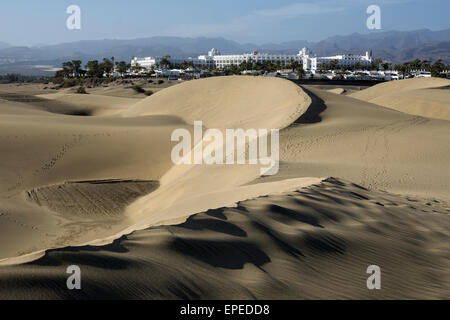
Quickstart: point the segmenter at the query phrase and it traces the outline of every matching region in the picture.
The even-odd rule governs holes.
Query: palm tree
[[[372,69],[376,69],[379,70],[380,63],[381,64],[384,62],[380,59],[375,59],[372,64],[371,67]]]
[[[87,73],[89,77],[103,78],[103,69],[101,68],[101,64],[99,64],[98,60],[94,60],[92,61],[88,61],[86,68],[88,69]]]
[[[116,65],[117,71],[121,74],[122,78],[124,74],[125,74],[129,68],[126,62],[124,61],[119,61],[121,62],[116,62]]]
[[[73,77],[74,75],[74,66],[72,62],[70,61],[66,62],[64,62],[62,63],[63,69],[63,73],[65,76],[66,77]]]
[[[330,62],[330,69],[332,70],[336,70],[338,64],[338,60],[333,60],[331,61]]]
[[[431,61],[428,60],[425,60],[421,61],[421,63],[420,68],[426,70],[426,71],[430,71],[431,65]]]
[[[160,60],[159,64],[160,66],[164,66],[170,68],[172,67],[172,63],[170,61],[171,56],[170,55],[166,55]]]
[[[431,72],[433,77],[439,77],[441,74],[446,68],[445,64],[442,63],[442,59],[439,59],[431,65]]]
[[[420,69],[422,64],[421,60],[419,59],[415,59],[415,60],[409,63],[411,68],[411,69],[416,70]]]
[[[82,61],[80,60],[72,60],[73,74],[74,72],[75,77],[80,77],[81,73],[81,67]]]
[[[110,75],[112,71],[114,66],[110,59],[104,58],[103,61],[100,66],[103,71],[109,76]]]

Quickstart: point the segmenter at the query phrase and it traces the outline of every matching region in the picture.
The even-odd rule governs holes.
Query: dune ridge
[[[280,171],[276,176],[260,178],[256,182],[281,180],[287,178],[307,176],[314,176],[318,177],[333,176],[349,180],[369,188],[424,197],[436,197],[449,201],[448,184],[450,173],[447,169],[450,157],[450,126],[448,121],[424,118],[403,113],[346,96],[334,94],[305,85],[305,88],[314,99],[310,108],[312,112],[308,119],[301,119],[280,133]]]
[[[5,299],[24,298],[37,299],[217,299],[330,299],[448,299],[448,232],[450,225],[450,207],[446,203],[374,191],[341,179],[330,178],[321,182],[296,191],[239,202],[236,208],[223,207],[191,216],[186,222],[176,225],[154,227],[125,236],[105,246],[71,247],[48,251],[41,259],[18,266],[0,268],[0,298]],[[81,265],[83,269],[83,290],[68,291],[65,286],[65,268],[69,265]],[[382,272],[382,290],[366,290],[366,267],[372,264],[380,264]]]
[[[311,101],[300,87],[289,81],[277,78],[234,76],[227,77],[216,77],[186,82],[158,92],[150,97],[140,101],[121,114],[125,117],[162,114],[173,115],[183,118],[186,122],[191,124],[197,120],[202,120],[206,128],[224,129],[243,128],[241,129],[256,128],[282,129],[288,126],[307,110]]]
[[[286,80],[254,77],[220,77],[184,83],[168,88],[125,108],[116,115],[85,117],[29,113],[21,106],[21,114],[12,114],[11,103],[7,109],[0,128],[0,148],[9,166],[0,168],[0,237],[15,241],[16,249],[1,248],[2,257],[16,257],[2,261],[0,271],[0,297],[6,299],[18,298],[45,299],[142,298],[161,299],[312,299],[384,299],[449,298],[448,260],[450,197],[448,193],[450,146],[450,127],[448,121],[406,114],[372,103],[308,86],[301,88]],[[170,161],[170,134],[174,128],[191,129],[194,120],[203,120],[205,128],[280,128],[280,172],[274,176],[260,176],[258,165],[174,166]],[[62,186],[68,181],[89,181],[110,179],[158,181],[159,188],[137,199],[114,219],[81,220],[81,216],[59,215],[26,199],[26,191]],[[83,266],[83,291],[67,291],[65,265],[76,264]],[[366,267],[377,263],[382,269],[382,291],[369,291],[366,287]],[[51,234],[60,229],[65,235]],[[19,154],[21,162],[13,164]]]
[[[450,120],[450,109],[449,105],[450,97],[450,80],[439,78],[414,78],[383,83],[358,92],[351,93],[349,96],[358,99],[376,104],[402,112],[414,115],[437,119]]]
[[[250,165],[212,166],[173,166],[170,159],[170,133],[176,128],[189,128],[191,110],[183,103],[186,99],[177,94],[179,90],[193,91],[195,105],[205,124],[219,128],[232,128],[236,126],[263,128],[281,128],[287,126],[308,108],[309,98],[300,88],[285,80],[277,79],[256,79],[245,77],[222,78],[194,81],[166,89],[129,107],[121,117],[69,117],[61,115],[39,117],[40,122],[45,122],[46,126],[34,122],[34,115],[4,119],[14,134],[4,136],[7,141],[31,122],[38,135],[23,135],[24,141],[14,146],[14,152],[8,153],[14,157],[22,153],[25,160],[20,168],[33,168],[43,160],[42,168],[34,171],[34,181],[29,181],[30,174],[23,173],[27,178],[20,180],[12,187],[7,185],[14,182],[11,172],[0,172],[5,178],[3,185],[10,198],[4,206],[13,206],[8,215],[18,215],[13,212],[17,206],[26,206],[23,220],[36,209],[50,221],[39,221],[45,225],[57,223],[61,232],[30,251],[39,251],[69,244],[105,243],[137,229],[157,224],[179,222],[196,212],[225,205],[231,205],[237,201],[269,193],[273,190],[280,192],[318,181],[320,179],[292,179],[281,182],[263,184],[259,187],[239,187],[259,177],[259,167]],[[70,181],[109,179],[137,179],[158,181],[159,188],[130,206],[121,216],[122,220],[113,219],[103,220],[93,216],[87,229],[85,216],[69,214],[56,215],[52,208],[65,208],[57,203],[32,209],[33,203],[26,203],[23,194],[36,189],[41,190]],[[173,102],[172,109],[164,113],[155,109],[155,100],[162,105],[164,110],[174,96],[179,102],[179,110]],[[55,146],[55,141],[67,141],[51,159],[46,161],[45,153]],[[216,93],[208,94],[212,87],[222,92],[223,100],[218,104],[216,99],[221,96]],[[27,151],[43,155],[31,159],[26,155]],[[10,247],[1,257],[15,256]],[[273,97],[280,101],[280,106],[273,109]],[[243,96],[247,97],[240,106],[234,103]],[[29,147],[29,142],[39,146],[40,151]],[[37,140],[44,131],[45,143]],[[243,110],[242,118],[235,115],[239,110]],[[68,100],[55,95],[55,100]],[[74,228],[80,220],[85,224]],[[225,96],[236,97],[228,101]],[[226,108],[227,103],[233,103],[230,108]],[[30,253],[21,251],[19,256]],[[255,113],[255,108],[264,114]],[[54,141],[48,140],[49,134]],[[128,145],[129,151],[123,149]]]

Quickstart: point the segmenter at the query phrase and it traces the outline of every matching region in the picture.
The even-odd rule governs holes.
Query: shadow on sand
[[[312,102],[307,111],[294,122],[296,124],[306,124],[317,123],[321,121],[322,119],[320,115],[323,111],[325,111],[327,107],[322,99],[318,97],[310,91],[303,87],[302,88],[306,94],[311,98]]]

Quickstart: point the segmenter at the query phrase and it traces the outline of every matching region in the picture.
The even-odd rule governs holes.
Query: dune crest
[[[346,89],[342,88],[336,88],[328,90],[328,92],[334,93],[340,95],[346,93]]]
[[[129,108],[120,116],[76,117],[45,112],[27,113],[23,116],[9,115],[0,121],[5,124],[0,133],[0,150],[7,160],[21,158],[12,168],[0,167],[0,191],[6,200],[0,202],[0,210],[8,213],[2,217],[19,219],[17,225],[10,220],[2,226],[6,229],[0,236],[12,240],[20,236],[22,240],[0,252],[0,259],[63,246],[109,242],[138,228],[145,228],[151,225],[178,222],[197,212],[226,205],[265,194],[282,192],[317,182],[319,178],[294,179],[257,186],[244,186],[260,176],[260,165],[188,165],[174,166],[169,153],[175,144],[170,142],[171,133],[178,128],[189,128],[188,123],[201,119],[207,127],[221,129],[229,128],[280,129],[288,126],[306,111],[311,99],[301,88],[287,80],[257,77],[220,77],[183,83],[163,90],[135,104],[136,99],[122,99],[109,96],[84,95],[74,102],[72,94],[58,94],[38,96],[29,103],[42,105],[43,100],[80,108],[91,106],[92,112],[99,112],[110,99],[116,101],[111,110],[115,112],[131,101]],[[97,186],[67,183],[73,181],[102,181],[106,180],[135,181],[140,180],[153,181],[159,185],[158,190],[148,189],[149,194],[138,200],[125,210],[108,199],[97,196],[104,192],[113,192],[108,184]],[[29,221],[31,216],[41,225],[25,237],[24,222]],[[98,214],[74,214],[77,210],[86,205]],[[56,230],[51,237],[43,237],[49,230]],[[131,193],[126,187],[119,192]],[[75,199],[64,200],[75,193]],[[11,139],[18,141],[11,146]],[[107,214],[106,210],[111,210],[115,213]]]
[[[0,150],[6,164],[0,170],[0,241],[13,244],[1,248],[0,257],[16,257],[0,261],[0,298],[148,298],[195,299],[346,298],[351,299],[448,298],[448,289],[443,281],[448,274],[448,234],[449,214],[448,199],[450,128],[448,121],[429,119],[399,112],[371,103],[306,86],[304,90],[285,80],[248,77],[223,77],[187,82],[161,91],[132,105],[119,116],[78,117],[28,111],[21,102],[21,113],[14,113],[11,103],[0,111],[6,111],[0,120]],[[260,176],[260,165],[174,165],[170,158],[172,131],[180,127],[190,131],[194,120],[203,120],[206,128],[280,128],[280,170],[276,176]],[[62,265],[82,265],[84,278],[82,294],[66,290]],[[366,268],[374,263],[382,268],[382,291],[369,291],[366,286]],[[133,202],[125,209],[113,201],[119,196],[126,196],[125,203]],[[67,206],[75,210],[68,214],[56,214],[51,207],[63,212]],[[80,206],[92,208],[95,218],[80,210]],[[147,186],[133,184],[144,179]],[[106,190],[111,197],[98,197]],[[82,193],[72,200],[67,196]],[[123,185],[110,185],[118,181]]]
[[[153,115],[163,113],[179,116],[190,124],[200,118],[208,128],[227,129],[225,128],[283,129],[300,117],[310,107],[311,99],[303,90],[292,82],[276,78],[246,77],[219,77],[188,82],[164,90],[134,105],[127,115]],[[129,206],[127,213],[137,224],[130,229],[181,221],[196,212],[231,204],[246,199],[273,192],[281,192],[320,181],[320,178],[312,178],[290,179],[274,183],[244,186],[260,176],[260,165],[231,165],[181,165],[172,167],[161,179],[159,189]]]
[[[415,78],[383,83],[358,92],[352,93],[348,96],[358,99],[376,104],[402,112],[414,115],[437,119],[450,120],[450,80],[439,78]]]
[[[137,103],[128,110],[123,112],[123,116],[137,116],[163,114],[180,116],[189,124],[201,119],[206,127],[220,129],[243,128],[241,129],[256,128],[281,129],[287,127],[306,111],[311,101],[301,88],[290,81],[278,78],[266,77],[228,76],[226,77],[216,77],[186,82],[163,90]]]
[[[0,268],[0,298],[65,299],[256,299],[444,299],[450,298],[446,279],[448,272],[448,244],[446,235],[450,226],[449,207],[444,203],[371,190],[342,179],[330,178],[319,183],[291,192],[239,202],[237,207],[224,207],[199,213],[177,225],[153,227],[118,239],[105,246],[70,247],[49,251],[38,260],[23,265]],[[63,265],[83,265],[83,290],[66,290]],[[373,264],[380,265],[382,272],[382,290],[367,290],[366,283],[367,277],[366,268]]]

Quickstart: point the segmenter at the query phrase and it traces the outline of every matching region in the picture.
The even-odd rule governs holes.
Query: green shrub
[[[158,80],[158,84],[163,84],[164,82],[164,80]]]
[[[142,87],[138,85],[134,85],[132,88],[138,93],[144,93],[146,92]]]
[[[79,86],[76,92],[79,94],[87,94],[86,90],[84,86],[80,86],[80,88]]]
[[[151,90],[147,90],[146,92],[145,90],[145,95],[149,96],[153,95],[153,91]]]
[[[64,79],[63,84],[62,82],[62,87],[65,88],[70,88],[75,86],[80,82],[76,80],[78,79]]]
[[[62,85],[64,81],[64,78],[60,77],[56,77],[52,78],[52,83],[56,85]]]

